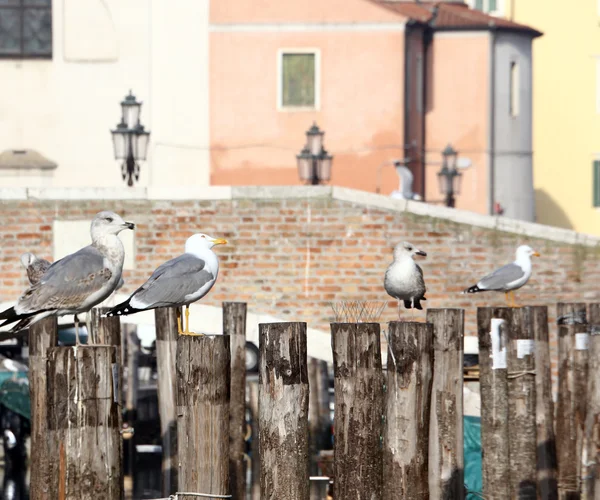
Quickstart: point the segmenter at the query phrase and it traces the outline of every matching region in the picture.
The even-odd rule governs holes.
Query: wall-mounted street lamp
[[[462,174],[457,169],[457,161],[458,153],[449,143],[442,152],[443,160],[441,170],[437,173],[439,183],[440,193],[445,196],[445,201],[447,207],[455,207],[455,195],[460,194],[461,180]]]
[[[140,170],[138,162],[146,160],[150,132],[144,130],[144,126],[140,122],[141,107],[142,103],[137,101],[130,89],[129,93],[121,103],[122,113],[121,121],[114,130],[111,130],[115,159],[119,160],[123,160],[122,167],[122,174],[123,180],[127,180],[128,186],[133,186],[133,179],[139,182],[139,174]]]
[[[296,156],[299,176],[302,181],[309,183],[313,185],[318,185],[322,182],[326,182],[330,180],[331,176],[332,161],[333,157],[323,148],[323,140],[324,132],[314,123],[310,129],[306,132],[307,140],[306,144],[300,153]]]

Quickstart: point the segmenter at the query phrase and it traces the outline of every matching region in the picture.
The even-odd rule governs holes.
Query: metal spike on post
[[[339,499],[364,498],[371,500],[380,500],[382,496],[383,469],[381,444],[383,407],[383,384],[380,339],[380,325],[376,323],[332,323],[331,327],[335,384],[335,403],[334,426],[335,430],[334,449],[334,497]]]
[[[519,308],[513,310],[512,322],[508,330],[507,363],[508,406],[510,429],[508,436],[511,498],[517,498],[521,500],[537,500],[537,481],[536,468],[537,456],[536,423],[535,366],[535,344],[531,313],[530,308]]]
[[[240,302],[224,302],[222,306],[223,322],[223,333],[230,336],[231,364],[230,382],[231,386],[230,397],[230,471],[231,491],[233,498],[244,498],[246,493],[246,466],[244,458],[245,448],[246,421],[245,417],[246,397],[246,322],[247,304]]]
[[[167,496],[177,491],[177,429],[176,396],[177,392],[176,375],[176,359],[178,331],[177,322],[177,307],[155,309],[156,345],[158,384],[158,400],[162,446],[161,475],[161,490],[163,495]]]
[[[177,396],[178,464],[178,490],[182,492],[199,493],[207,495],[229,495],[229,405],[230,383],[230,338],[226,335],[209,336],[205,335],[179,335],[177,343]],[[197,500],[193,496],[178,493],[177,500]]]
[[[434,358],[429,439],[429,487],[431,498],[462,500],[464,496],[463,404],[463,377],[464,309],[427,309],[427,322],[433,324],[433,340]]]
[[[552,396],[552,372],[549,347],[549,335],[548,314],[546,306],[529,306],[527,309],[531,317],[532,326],[534,333],[536,350],[535,354],[536,412],[537,426],[536,430],[537,444],[537,486],[539,497],[544,500],[558,500],[556,442],[554,430],[554,406]]]
[[[41,320],[29,327],[29,385],[31,408],[31,433],[30,448],[33,452],[30,461],[30,495],[33,500],[50,498],[48,494],[48,479],[52,460],[47,450],[48,442],[48,417],[47,394],[47,373],[46,369],[48,350],[57,345],[57,319],[53,316]]]
[[[50,499],[80,500],[95,500],[100,498],[108,500],[122,500],[123,489],[118,397],[113,378],[113,367],[117,359],[117,346],[97,346],[57,347],[49,349],[47,366],[49,435],[46,437],[53,468],[47,479]]]
[[[383,476],[385,480],[383,491],[383,500],[393,500],[399,498],[409,498],[415,500],[429,500],[428,459],[429,430],[433,360],[433,325],[429,323],[403,322],[389,322],[389,331],[388,360],[396,360],[387,364],[387,377],[385,403],[385,425],[383,431]]]
[[[259,324],[259,417],[260,433],[259,440],[261,467],[261,498],[277,500],[309,500],[308,411],[309,390],[307,364],[307,336],[306,323],[273,323]]]
[[[583,469],[583,478],[582,491],[584,500],[600,498],[600,303],[589,304],[589,328],[590,332],[589,343],[589,358],[587,394],[587,410],[582,457]]]
[[[559,499],[564,500],[579,497],[581,490],[581,477],[582,467],[581,462],[585,417],[585,411],[587,383],[587,347],[588,335],[587,330],[586,307],[585,303],[558,303],[557,310],[559,360],[558,387],[558,395],[555,427],[556,431],[556,444],[558,464],[558,485]]]
[[[505,500],[510,498],[510,481],[508,431],[508,397],[506,352],[507,348],[508,330],[512,321],[513,309],[480,307],[477,311],[479,350],[481,408],[481,445],[483,450],[493,450],[493,452],[484,453],[482,461],[483,483],[483,496],[488,500]]]

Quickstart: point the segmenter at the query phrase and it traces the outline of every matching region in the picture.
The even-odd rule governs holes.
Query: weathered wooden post
[[[230,382],[231,386],[230,397],[230,468],[231,493],[234,498],[245,499],[246,491],[246,468],[244,459],[246,426],[245,412],[246,402],[245,394],[246,388],[246,365],[245,361],[246,327],[246,318],[247,304],[240,302],[224,302],[222,306],[223,320],[223,333],[230,336],[231,364]]]
[[[310,393],[309,394],[309,424],[310,446],[310,472],[311,476],[316,476],[320,473],[318,465],[318,455],[320,451],[328,447],[327,439],[328,431],[330,424],[329,393],[328,388],[329,382],[327,362],[314,358],[309,358],[308,367]],[[325,498],[325,492],[328,485],[326,481],[321,481],[313,480],[310,484],[310,496],[311,500],[321,500]]]
[[[230,383],[230,338],[226,335],[210,336],[200,335],[194,336],[180,335],[177,342],[177,398],[178,460],[179,464],[178,477],[178,500],[196,500],[196,497],[182,493],[192,493],[208,495],[229,495],[229,405]]]
[[[583,478],[582,491],[584,500],[592,500],[600,497],[600,304],[589,304],[589,328],[590,332],[589,343],[589,357],[586,418],[582,457],[583,469]]]
[[[162,495],[168,496],[177,492],[177,428],[176,397],[177,391],[176,374],[177,330],[177,307],[170,308],[159,308],[155,310],[156,344],[158,383],[158,402],[162,443],[161,482]]]
[[[536,468],[537,456],[536,423],[535,368],[535,344],[531,313],[530,308],[514,308],[512,322],[508,331],[507,358],[508,410],[510,429],[508,433],[511,498],[523,500],[537,500],[537,479]]]
[[[52,459],[51,472],[47,479],[50,499],[95,500],[100,498],[108,500],[121,500],[123,493],[121,450],[121,438],[119,424],[119,408],[113,369],[117,361],[117,348],[113,346],[81,346],[77,347],[56,347],[48,350],[47,381],[49,432],[47,437],[49,454]]]
[[[530,321],[534,332],[536,351],[535,350],[536,413],[537,425],[536,429],[537,447],[537,487],[539,497],[544,500],[558,500],[557,478],[556,443],[554,429],[554,406],[552,396],[552,372],[549,345],[549,332],[547,306],[529,306]]]
[[[126,440],[127,452],[127,456],[125,476],[125,489],[132,492],[134,488],[135,465],[136,459],[136,449],[135,424],[137,417],[137,403],[139,384],[139,366],[140,342],[137,333],[137,327],[134,325],[124,325],[124,330],[127,358],[127,379],[125,403],[125,414],[123,419],[127,425],[127,433],[122,436]]]
[[[249,407],[252,418],[251,425],[251,449],[250,453],[251,457],[251,500],[260,500],[260,466],[259,443],[259,422],[258,383],[255,379],[248,382],[249,402]]]
[[[479,348],[481,410],[481,444],[484,451],[482,463],[483,473],[483,495],[488,500],[505,500],[510,498],[510,483],[508,429],[508,398],[506,353],[509,329],[512,322],[513,308],[478,308],[477,312]]]
[[[50,317],[39,321],[29,328],[29,384],[31,407],[31,441],[30,446],[31,452],[30,468],[30,496],[32,500],[52,500],[49,491],[48,479],[51,463],[54,459],[48,452],[48,439],[47,380],[46,367],[48,350],[56,346],[57,342],[57,322],[56,317]]]
[[[432,498],[461,500],[464,496],[463,405],[463,371],[464,309],[427,309],[427,322],[433,324],[433,342],[434,358],[429,437],[429,493]]]
[[[308,400],[309,394],[307,364],[307,338],[306,323],[268,323],[259,325],[260,356],[259,361],[259,402],[261,498],[265,500],[309,500],[308,411]]]
[[[91,326],[92,332],[88,332],[89,337],[93,335],[94,343],[102,345],[121,346],[121,334],[120,319],[118,316],[108,317],[103,316],[111,309],[107,307],[97,307],[99,308],[94,308],[90,311],[91,319]],[[121,356],[120,349],[117,352],[118,363],[120,363]]]
[[[585,411],[587,384],[587,343],[588,339],[585,303],[558,303],[557,308],[559,363],[558,384],[558,395],[555,427],[556,431],[556,446],[557,450],[559,499],[568,499],[579,498],[581,487],[580,481],[582,468],[581,463],[585,418]]]
[[[383,431],[383,476],[386,482],[381,495],[384,500],[394,500],[400,498],[419,500],[429,500],[428,473],[428,450],[433,360],[433,326],[429,323],[405,322],[390,322],[387,364],[387,378],[385,400],[385,425]]]
[[[375,323],[331,323],[335,383],[334,444],[334,496],[339,499],[364,498],[371,500],[378,500],[382,498],[383,465],[381,444],[383,408],[383,386],[380,339],[380,325]]]

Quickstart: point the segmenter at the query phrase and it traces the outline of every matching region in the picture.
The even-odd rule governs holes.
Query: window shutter
[[[593,207],[600,207],[600,160],[594,160],[593,163]]]

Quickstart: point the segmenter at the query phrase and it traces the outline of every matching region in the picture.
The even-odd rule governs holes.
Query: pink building
[[[390,194],[400,184],[392,162],[401,159],[414,174],[413,190],[432,203],[442,202],[437,179],[443,148],[450,143],[472,165],[462,171],[462,189],[455,206],[483,213],[492,213],[500,205],[508,217],[534,220],[531,139],[531,41],[541,34],[531,28],[469,9],[463,2],[378,2],[370,0],[289,0],[285,2],[246,0],[218,0],[210,3],[210,131],[212,184],[298,184],[296,157],[304,145],[305,132],[315,121],[325,133],[325,147],[334,157],[331,184]]]

